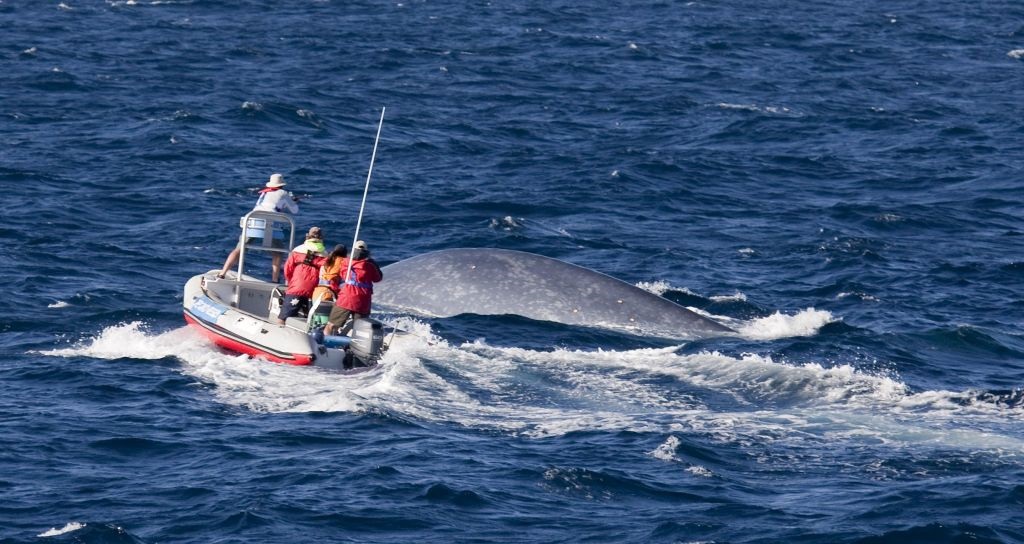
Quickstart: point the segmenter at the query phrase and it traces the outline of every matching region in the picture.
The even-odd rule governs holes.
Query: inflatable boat
[[[289,317],[284,324],[279,324],[277,316],[286,286],[244,274],[246,257],[258,252],[280,256],[283,263],[294,244],[294,221],[286,214],[252,211],[241,219],[239,241],[240,251],[237,270],[219,278],[220,270],[211,270],[190,278],[184,287],[183,308],[186,322],[200,331],[217,345],[227,350],[280,363],[296,365],[312,365],[350,372],[364,370],[377,364],[385,349],[383,324],[376,320],[367,318],[354,320],[348,334],[341,336],[324,336],[323,329],[331,304],[315,305],[305,317]]]

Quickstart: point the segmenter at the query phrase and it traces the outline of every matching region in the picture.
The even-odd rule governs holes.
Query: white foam
[[[511,216],[505,216],[504,218],[498,219],[491,219],[488,226],[493,229],[495,228],[499,228],[503,230],[510,231],[516,229],[522,228],[525,220],[521,218],[515,218]]]
[[[745,294],[738,291],[731,295],[723,295],[711,296],[710,299],[717,302],[744,301],[748,300]]]
[[[759,107],[753,104],[738,104],[728,103],[723,102],[717,104],[718,107],[724,109],[737,109],[749,111],[760,111]]]
[[[668,282],[662,280],[651,282],[639,282],[634,285],[639,288],[660,296],[669,291],[681,292],[688,295],[697,296],[697,294],[685,287],[676,287]]]
[[[670,435],[666,441],[660,445],[654,450],[647,453],[655,458],[667,461],[672,461],[677,460],[675,452],[680,444],[680,440],[675,435]]]
[[[686,470],[695,476],[709,478],[713,476],[712,471],[702,466],[694,465],[687,468]]]
[[[865,293],[855,292],[840,292],[836,297],[836,299],[842,299],[850,297],[855,297],[865,301],[876,302],[880,301],[877,297]]]
[[[77,522],[71,522],[66,524],[63,528],[58,529],[56,528],[52,528],[36,536],[42,538],[58,536],[79,530],[86,526],[85,524]]]
[[[906,221],[903,217],[897,214],[891,213],[884,213],[875,217],[876,221],[884,223],[894,223]]]
[[[739,110],[788,116],[794,115],[798,115],[789,108],[784,106],[759,106],[756,104],[739,104],[733,103],[721,102],[714,105],[721,109]]]
[[[57,301],[53,303],[52,303],[47,306],[47,308],[57,309],[64,308],[70,306],[69,302],[63,301]]]
[[[155,359],[175,356],[181,363],[179,372],[194,377],[217,402],[259,412],[360,412],[370,410],[421,420],[534,437],[559,436],[576,431],[627,431],[672,434],[668,440],[649,454],[663,460],[674,460],[680,433],[698,433],[710,440],[761,446],[765,441],[922,444],[949,447],[1009,450],[1024,453],[1024,439],[1016,429],[1024,407],[1007,407],[970,394],[941,391],[913,392],[895,376],[864,372],[852,365],[817,362],[787,363],[759,353],[732,356],[716,352],[682,353],[679,346],[630,350],[540,350],[491,346],[482,340],[454,346],[433,334],[428,324],[407,317],[392,321],[411,333],[389,337],[390,348],[376,368],[354,375],[272,363],[223,352],[186,327],[155,334],[138,322],[115,325],[75,346],[47,351],[44,355],[109,359]],[[696,476],[710,475],[701,466],[686,469]]]
[[[1024,49],[1016,49],[1008,52],[1007,55],[1008,56],[1015,59],[1019,59],[1024,58]]]
[[[741,324],[737,328],[738,332],[745,338],[757,340],[771,340],[783,338],[802,336],[810,336],[816,334],[821,327],[836,320],[830,312],[823,310],[817,310],[812,307],[801,311],[794,315],[787,315],[777,312],[769,316],[752,320]]]
[[[349,394],[353,389],[365,386],[372,378],[373,372],[349,376],[314,368],[306,368],[268,362],[263,360],[222,352],[190,327],[184,327],[161,333],[150,333],[142,322],[132,322],[106,328],[98,336],[83,341],[74,346],[40,352],[45,355],[67,357],[83,356],[109,360],[125,358],[154,360],[174,356],[183,362],[182,372],[217,387],[212,392],[222,402],[256,411],[275,412],[343,411],[357,411],[363,409],[357,396]]]

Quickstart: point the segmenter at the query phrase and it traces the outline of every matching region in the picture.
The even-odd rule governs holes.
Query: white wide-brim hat
[[[265,186],[271,188],[282,187],[286,185],[282,174],[276,173],[271,175],[269,180]]]

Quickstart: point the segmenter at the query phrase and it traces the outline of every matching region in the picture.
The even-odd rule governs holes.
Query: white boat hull
[[[185,320],[216,344],[228,350],[281,363],[296,365],[315,365],[343,369],[346,353],[345,349],[325,346],[319,343],[307,332],[305,319],[291,318],[287,324],[278,324],[273,316],[270,302],[276,284],[245,277],[239,282],[232,278],[218,279],[215,270],[193,277],[185,284],[183,306]],[[266,307],[266,315],[255,314],[251,311],[258,306]]]

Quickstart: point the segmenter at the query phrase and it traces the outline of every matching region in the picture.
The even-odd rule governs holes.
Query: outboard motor
[[[351,340],[348,350],[351,357],[345,357],[345,368],[351,368],[357,366],[372,366],[381,355],[384,338],[384,328],[382,323],[372,318],[361,318],[355,320],[350,334]]]

